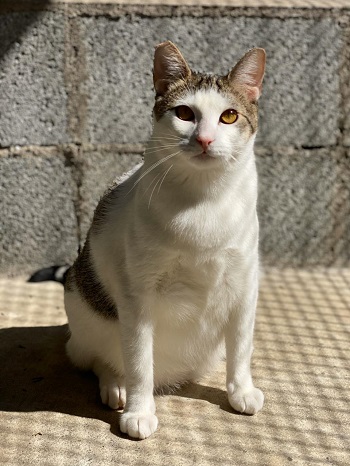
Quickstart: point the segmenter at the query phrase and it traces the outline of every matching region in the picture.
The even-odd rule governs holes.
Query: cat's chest
[[[162,295],[172,293],[186,289],[197,292],[202,288],[208,288],[208,286],[215,286],[219,276],[222,272],[222,265],[216,261],[211,260],[203,263],[198,263],[192,258],[187,258],[183,255],[179,255],[172,260],[168,262],[166,262],[156,275],[154,290],[158,295]]]
[[[232,233],[234,230],[232,214],[229,210],[225,209],[221,206],[209,206],[205,204],[193,208],[189,208],[172,216],[166,225],[166,231],[168,232],[170,241],[172,240],[174,244],[180,245],[185,249],[189,248],[198,251],[210,251],[219,250],[227,247],[232,239]],[[206,266],[206,270],[209,274],[214,267],[215,260]]]
[[[177,316],[181,320],[201,314],[208,309],[221,306],[227,308],[235,293],[232,287],[234,282],[227,266],[225,255],[223,254],[218,257],[196,262],[192,256],[179,255],[165,265],[163,269],[159,269],[158,273],[154,277],[154,285],[152,288],[152,296],[154,301],[160,308],[163,314],[168,310],[173,318]]]

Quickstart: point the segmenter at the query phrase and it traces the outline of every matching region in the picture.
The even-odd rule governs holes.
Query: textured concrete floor
[[[267,269],[262,278],[256,330],[253,370],[256,384],[265,391],[266,401],[264,409],[255,417],[239,415],[231,411],[224,390],[224,365],[201,383],[191,385],[172,395],[156,398],[160,429],[146,441],[133,441],[120,434],[117,425],[118,413],[103,407],[99,400],[96,379],[92,375],[80,373],[70,366],[63,351],[67,332],[66,321],[62,303],[62,287],[56,283],[28,284],[21,279],[0,279],[0,452],[0,464],[13,465],[156,465],[231,465],[235,466],[334,465],[350,465],[349,365],[350,341],[350,270],[300,271]]]

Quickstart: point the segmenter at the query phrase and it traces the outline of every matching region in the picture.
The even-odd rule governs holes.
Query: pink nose
[[[208,147],[213,141],[213,140],[207,137],[202,137],[200,136],[196,138],[197,142],[201,145],[204,151],[206,151]]]

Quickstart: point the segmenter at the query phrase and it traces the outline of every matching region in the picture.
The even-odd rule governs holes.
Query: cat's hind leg
[[[102,403],[107,405],[113,409],[120,409],[124,408],[126,401],[126,392],[124,378],[120,376],[110,368],[107,364],[103,363],[98,360],[95,360],[92,367],[93,371],[97,376],[99,380],[100,395],[101,397]]]
[[[72,334],[66,344],[66,352],[69,358],[73,365],[82,370],[88,371],[92,369],[93,360],[93,356],[81,344],[75,339]]]
[[[67,353],[70,359],[75,366],[82,370],[92,370],[99,379],[100,394],[102,403],[107,405],[113,409],[120,409],[124,407],[126,402],[126,394],[124,377],[120,376],[106,364],[102,362],[97,358],[93,356],[79,346],[72,336],[66,346]]]
[[[74,365],[80,369],[85,370],[92,370],[97,376],[99,380],[100,392],[102,402],[113,409],[117,409],[123,407],[126,401],[124,378],[120,375],[124,373],[119,339],[118,321],[109,321],[99,316],[86,304],[77,291],[65,292],[65,305],[69,323],[70,334],[70,338],[66,345],[67,354]]]

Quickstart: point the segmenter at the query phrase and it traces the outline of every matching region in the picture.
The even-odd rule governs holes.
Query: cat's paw
[[[264,396],[262,391],[257,388],[253,387],[247,390],[239,389],[228,393],[228,397],[230,404],[234,410],[242,413],[254,415],[255,414],[262,409],[264,401]]]
[[[100,382],[100,393],[101,399],[103,404],[107,405],[113,409],[120,409],[124,407],[126,402],[126,391],[124,386],[116,381],[109,381],[109,383]]]
[[[158,425],[158,421],[157,417],[153,414],[149,412],[125,412],[121,415],[120,422],[120,429],[122,432],[127,434],[131,437],[140,439],[144,439],[148,437],[156,431]]]

